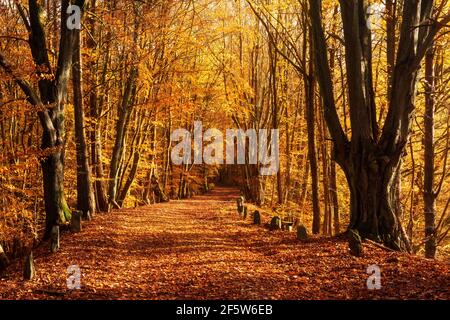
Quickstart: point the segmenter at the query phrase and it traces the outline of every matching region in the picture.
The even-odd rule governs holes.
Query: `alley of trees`
[[[252,212],[258,209],[270,224],[272,217],[306,228],[309,237],[340,243],[348,234],[351,252],[359,256],[354,247],[367,240],[366,252],[401,252],[446,262],[450,256],[450,89],[450,33],[450,2],[446,0],[320,0],[109,0],[0,0],[0,277],[17,260],[32,264],[34,248],[44,247],[55,255],[73,235],[83,240],[83,233],[70,234],[75,219],[96,227],[123,213],[129,223],[151,228],[152,221],[141,208],[170,216],[170,207],[178,208],[178,201],[193,201],[200,196],[207,206],[207,194],[213,192],[211,203],[217,211],[222,206],[213,201],[228,201],[235,207],[239,195]],[[171,140],[171,133],[180,127],[194,133],[194,121],[201,121],[205,129],[279,129],[279,173],[269,177],[260,174],[261,165],[190,164],[174,165],[170,155],[177,142]],[[239,191],[231,197],[219,198],[213,194],[225,186]],[[142,219],[125,213],[135,208]],[[184,215],[177,210],[173,224]],[[78,13],[73,6],[80,9],[80,25],[75,18]],[[190,228],[190,219],[180,224]]]

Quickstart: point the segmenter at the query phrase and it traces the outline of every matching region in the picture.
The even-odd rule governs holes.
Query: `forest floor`
[[[94,221],[84,223],[82,234],[63,234],[60,251],[50,255],[47,244],[40,246],[35,252],[36,277],[33,281],[23,282],[21,274],[21,262],[16,262],[0,282],[0,299],[229,299],[450,299],[450,264],[443,262],[437,262],[419,257],[387,251],[366,243],[363,257],[357,258],[350,255],[345,239],[314,237],[303,243],[296,240],[295,232],[270,231],[264,227],[252,225],[249,217],[246,222],[240,219],[235,208],[236,190],[219,188],[210,194],[189,199],[145,207],[115,211],[106,215],[97,215]],[[367,290],[367,267],[374,264],[380,266],[382,288],[378,290]],[[68,290],[67,285],[67,268],[72,265],[79,266],[82,273],[80,290]]]

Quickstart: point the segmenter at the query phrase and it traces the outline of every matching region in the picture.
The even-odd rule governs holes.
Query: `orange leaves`
[[[82,233],[63,237],[61,251],[54,255],[49,255],[41,247],[36,255],[37,279],[33,282],[24,284],[20,279],[20,265],[5,279],[1,280],[0,298],[9,299],[25,298],[34,299],[242,299],[376,299],[382,298],[405,299],[446,299],[450,298],[449,285],[449,266],[446,264],[382,250],[376,247],[365,250],[366,256],[362,258],[354,258],[348,254],[347,245],[343,239],[314,237],[307,243],[296,242],[294,233],[282,232],[269,232],[264,228],[251,225],[251,221],[243,221],[236,215],[234,200],[237,194],[231,189],[216,189],[212,195],[146,207],[116,211],[108,215],[98,216],[95,221],[87,223]],[[366,289],[367,266],[374,264],[381,266],[382,289],[373,291]],[[70,291],[66,288],[67,266],[77,264],[82,271],[81,290]]]

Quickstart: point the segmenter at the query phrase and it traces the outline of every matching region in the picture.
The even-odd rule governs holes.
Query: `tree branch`
[[[315,69],[316,74],[322,96],[324,107],[324,116],[332,138],[333,140],[335,157],[338,163],[342,166],[345,164],[345,160],[347,156],[347,147],[349,142],[342,128],[335,103],[333,85],[330,68],[328,62],[328,56],[326,42],[322,24],[321,11],[321,6],[320,1],[314,0],[309,0],[310,8],[311,25],[312,29],[314,51]]]

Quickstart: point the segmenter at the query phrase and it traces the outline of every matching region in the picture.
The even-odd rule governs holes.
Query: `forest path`
[[[235,207],[235,200],[238,194],[235,189],[219,188],[209,194],[191,199],[131,209],[118,210],[106,215],[97,215],[94,221],[85,223],[83,232],[78,234],[64,234],[61,241],[61,250],[51,256],[45,244],[36,250],[35,257],[37,276],[35,280],[28,282],[21,281],[20,262],[0,284],[0,298],[7,299],[25,298],[30,299],[326,299],[365,298],[450,298],[449,265],[384,251],[375,247],[363,258],[354,258],[347,253],[347,245],[343,240],[327,238],[313,238],[305,244],[295,240],[295,233],[271,232],[262,227],[252,225],[250,219],[243,221],[238,217]],[[371,264],[380,265],[382,272],[382,289],[374,291],[367,290],[367,267]],[[78,265],[82,271],[81,290],[67,290],[67,268],[72,265]]]

